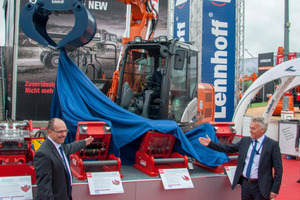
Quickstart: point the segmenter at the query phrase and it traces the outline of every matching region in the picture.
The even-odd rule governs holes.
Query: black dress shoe
[[[300,183],[300,179],[299,180],[298,178],[297,183]]]

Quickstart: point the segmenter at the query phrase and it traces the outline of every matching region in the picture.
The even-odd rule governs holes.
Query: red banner
[[[278,65],[282,63],[283,61],[284,63],[284,55],[280,54],[279,53],[276,57],[276,65]],[[288,60],[291,60],[297,58],[297,53],[295,52],[290,52],[288,55]]]
[[[291,60],[297,58],[297,53],[295,52],[290,52],[288,55],[288,60]]]
[[[277,65],[281,64],[284,60],[284,55],[280,54],[278,56],[277,54],[276,61],[276,65]]]

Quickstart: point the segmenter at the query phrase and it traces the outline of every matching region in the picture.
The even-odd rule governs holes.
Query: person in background
[[[159,67],[155,69],[152,75],[149,80],[150,82],[147,86],[153,90],[154,92],[151,98],[152,99],[154,99],[160,97],[161,87],[163,76],[163,72],[165,65],[165,58],[161,58],[160,62]]]
[[[161,85],[162,80],[163,76],[163,72],[165,65],[165,58],[161,58],[161,62],[159,67],[156,69],[155,70],[152,76],[152,81],[157,83],[157,84]]]
[[[300,128],[298,128],[297,133],[297,135],[295,141],[295,149],[298,153],[299,151],[299,146],[300,132]],[[300,183],[300,177],[297,181],[297,183]],[[299,168],[299,172],[300,174],[300,170]]]
[[[34,157],[34,166],[36,174],[37,182],[37,187],[35,191],[34,198],[36,200],[71,200],[72,198],[71,191],[72,193],[72,177],[70,168],[68,160],[69,155],[74,153],[84,148],[92,142],[95,139],[91,137],[79,141],[68,144],[63,144],[68,131],[65,122],[58,118],[54,118],[49,121],[47,129],[48,129],[48,137],[42,144],[37,151]]]
[[[268,125],[266,120],[261,117],[252,117],[250,125],[250,137],[243,137],[240,141],[235,144],[222,144],[214,142],[206,135],[206,138],[200,136],[199,140],[201,144],[217,151],[228,153],[239,153],[238,157],[237,166],[232,186],[233,190],[237,184],[241,184],[241,200],[262,200],[273,199],[278,195],[282,179],[282,173],[283,169],[282,164],[281,154],[278,142],[277,142],[265,135]],[[274,177],[272,171],[274,168]]]

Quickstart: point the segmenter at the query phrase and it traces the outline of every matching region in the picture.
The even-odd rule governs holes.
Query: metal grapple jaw
[[[83,4],[81,0],[38,0],[34,3],[29,2],[25,5],[22,10],[20,14],[20,26],[26,36],[36,41],[40,44],[46,47],[62,50],[69,51],[73,51],[77,49],[77,48],[86,44],[93,38],[96,32],[97,27],[96,22],[94,17]],[[46,27],[49,15],[54,13],[55,14],[75,14],[75,23],[73,29],[57,43],[48,35]]]

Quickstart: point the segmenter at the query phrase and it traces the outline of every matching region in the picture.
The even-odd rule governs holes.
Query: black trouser
[[[244,200],[267,200],[270,198],[264,198],[261,193],[259,189],[258,182],[250,182],[246,179],[242,177],[241,178],[241,199]]]

